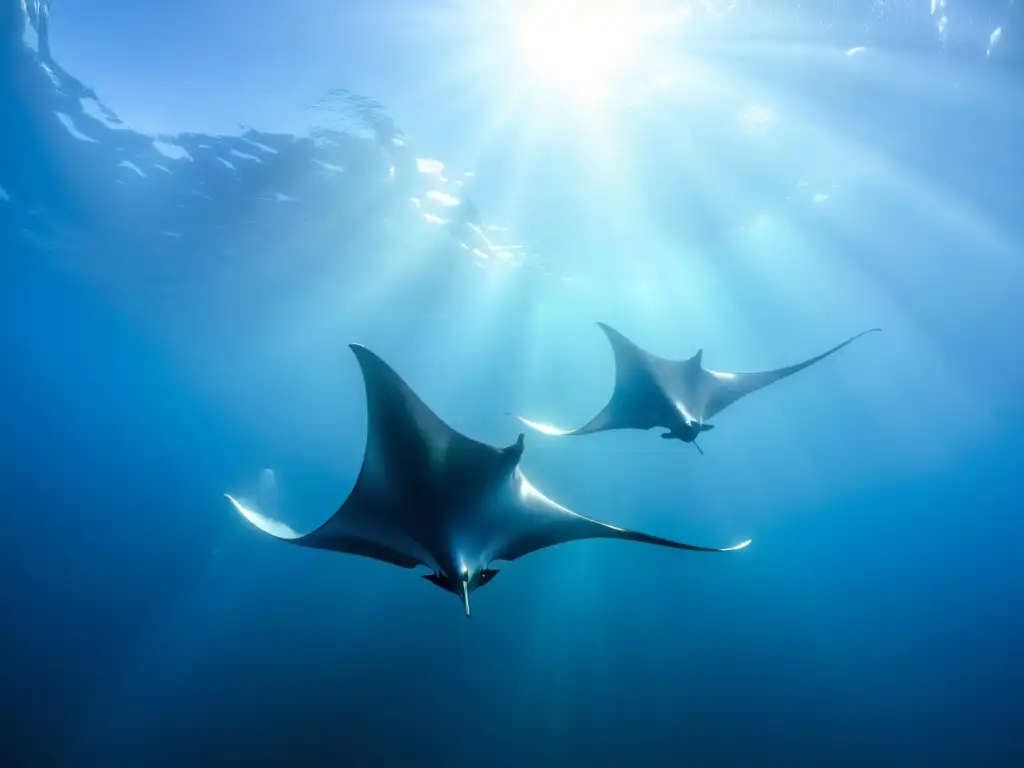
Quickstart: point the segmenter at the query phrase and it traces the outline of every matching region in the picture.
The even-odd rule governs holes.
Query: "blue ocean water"
[[[505,19],[522,5],[447,3],[145,3],[1,0],[0,170],[0,451],[4,766],[325,765],[1009,765],[1023,760],[1021,502],[1022,157],[1024,148],[1019,6],[1012,2],[683,3],[634,3],[610,36],[583,46],[606,5],[547,19],[530,68]],[[615,365],[597,321],[609,323],[655,354],[680,360],[703,348],[707,367],[757,371],[802,360],[869,326],[885,329],[718,415],[699,452],[651,432],[619,431],[566,439],[527,433],[522,468],[538,488],[579,513],[662,536],[716,546],[753,539],[742,552],[709,556],[615,541],[576,541],[501,565],[501,576],[474,594],[470,621],[454,598],[407,571],[367,559],[283,545],[246,526],[222,494],[257,496],[261,475],[276,477],[281,518],[300,531],[321,524],[350,492],[363,457],[367,406],[352,341],[380,353],[452,427],[492,445],[511,445],[522,428],[507,412],[577,427],[605,404]],[[610,70],[642,7],[653,30],[619,72]],[[604,89],[577,99],[600,70]]]

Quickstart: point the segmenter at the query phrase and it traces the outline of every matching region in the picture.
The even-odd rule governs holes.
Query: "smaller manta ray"
[[[532,552],[574,540],[593,538],[622,539],[679,549],[713,552],[739,550],[751,542],[722,549],[695,546],[605,524],[577,514],[553,502],[533,487],[518,468],[525,442],[522,433],[515,445],[500,448],[477,442],[455,431],[434,414],[391,367],[366,348],[352,343],[364,379],[368,412],[367,438],[362,467],[350,495],[332,517],[312,532],[302,535],[227,494],[236,510],[263,533],[298,545],[358,555],[410,569],[423,564],[433,571],[422,578],[458,596],[470,616],[470,594],[497,576],[490,563],[495,560],[511,561]]]
[[[769,371],[746,373],[719,372],[703,368],[701,348],[689,359],[679,361],[661,358],[642,349],[610,326],[599,322],[599,326],[609,339],[614,354],[616,373],[613,392],[607,406],[589,422],[576,430],[566,430],[516,416],[521,422],[542,433],[555,436],[581,435],[610,430],[664,428],[669,430],[660,437],[691,443],[703,454],[696,440],[700,433],[713,429],[714,425],[704,423],[741,398],[817,363],[866,334],[881,330],[876,328],[861,332],[823,353],[800,363]]]

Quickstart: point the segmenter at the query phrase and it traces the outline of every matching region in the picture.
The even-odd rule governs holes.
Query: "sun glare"
[[[538,0],[517,13],[512,21],[512,28],[522,65],[533,80],[581,101],[595,101],[606,95],[618,78],[638,65],[644,39],[657,23],[637,8],[638,3],[610,3],[597,0]]]

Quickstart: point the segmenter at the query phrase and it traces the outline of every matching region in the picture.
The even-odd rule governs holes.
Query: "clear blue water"
[[[583,103],[522,68],[493,10],[456,3],[142,3],[2,0],[0,195],[0,451],[4,766],[317,765],[1005,765],[1021,760],[1022,524],[1021,207],[1024,147],[1019,8],[1015,3],[843,2],[812,10],[797,3],[700,4],[673,16],[597,100]],[[350,341],[383,355],[443,419],[476,439],[508,446],[520,431],[508,410],[575,427],[594,415],[611,392],[613,357],[595,321],[610,323],[659,356],[683,359],[702,347],[709,368],[758,371],[803,359],[868,326],[885,330],[726,411],[697,451],[643,431],[560,439],[528,433],[522,469],[541,490],[580,513],[654,534],[711,545],[754,539],[742,553],[708,556],[605,541],[568,543],[501,566],[502,575],[475,595],[471,621],[451,596],[406,571],[364,559],[282,545],[245,526],[222,494],[255,494],[262,469],[274,470],[285,520],[302,531],[325,520],[353,487],[367,429],[363,388]],[[615,51],[584,61],[581,22],[550,44],[584,73],[605,67]]]

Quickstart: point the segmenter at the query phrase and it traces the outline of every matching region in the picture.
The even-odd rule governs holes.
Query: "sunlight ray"
[[[543,144],[545,125],[543,116],[538,116],[524,123],[520,129],[508,137],[507,157],[514,159],[510,173],[500,186],[500,190],[493,193],[493,207],[499,210],[506,211],[510,221],[520,229],[523,223],[524,213],[536,196],[537,185],[533,182]]]
[[[301,297],[296,299],[286,311],[286,321],[276,323],[276,333],[268,342],[283,349],[309,343],[310,339],[332,338],[343,319],[378,314],[404,286],[414,284],[420,275],[428,274],[434,267],[438,247],[450,246],[450,236],[439,228],[432,230],[425,223],[402,230],[403,236],[369,241],[360,248],[352,244],[354,252],[361,254],[366,265],[358,280],[352,281],[353,265],[346,263],[325,266]],[[378,254],[388,254],[387,259],[378,258]]]

